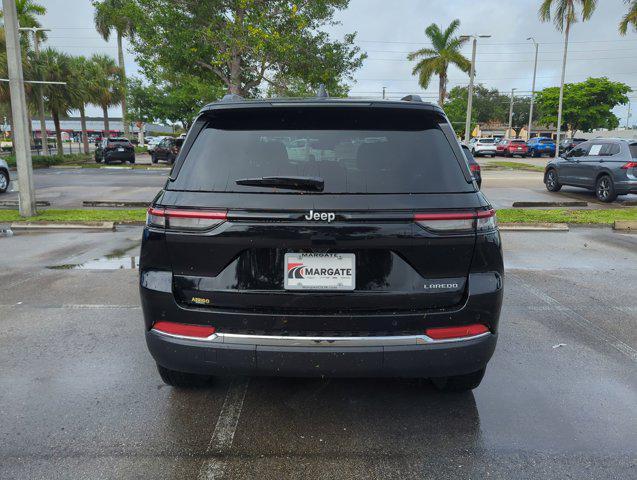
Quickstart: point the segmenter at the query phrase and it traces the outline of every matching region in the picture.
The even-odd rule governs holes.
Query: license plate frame
[[[299,253],[295,252],[284,254],[284,289],[300,291],[350,291],[355,290],[356,280],[356,263],[355,254],[351,253]]]

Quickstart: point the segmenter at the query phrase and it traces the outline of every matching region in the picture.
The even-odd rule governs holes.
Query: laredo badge
[[[206,305],[210,304],[210,299],[206,298],[198,297],[192,297],[191,299],[191,303],[199,304],[202,305]]]

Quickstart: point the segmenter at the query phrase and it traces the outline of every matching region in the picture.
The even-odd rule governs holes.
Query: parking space
[[[366,478],[634,478],[637,454],[637,345],[634,279],[637,272],[637,236],[614,233],[607,229],[573,229],[567,233],[505,233],[506,293],[498,347],[481,386],[471,394],[440,394],[425,381],[393,379],[368,380],[330,379],[221,378],[208,390],[179,390],[164,386],[146,349],[134,267],[141,230],[130,226],[116,232],[19,234],[0,239],[0,248],[12,256],[3,258],[0,283],[0,478]]]

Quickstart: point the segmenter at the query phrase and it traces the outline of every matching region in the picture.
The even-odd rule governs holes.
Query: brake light
[[[191,210],[169,209],[150,207],[147,213],[147,226],[177,230],[198,231],[209,230],[218,226],[222,223],[227,220],[227,211],[221,211]]]
[[[423,228],[434,231],[465,232],[473,231],[475,228],[479,231],[485,231],[495,229],[497,224],[496,221],[495,210],[491,209],[475,212],[460,212],[438,213],[418,213],[414,215],[414,221]]]
[[[471,164],[470,167],[470,171],[475,172],[480,172],[481,170],[481,168],[479,164]]]
[[[489,330],[484,324],[472,324],[472,325],[449,327],[444,327],[430,328],[425,330],[425,334],[429,337],[435,340],[455,339],[459,338],[470,337],[483,334],[489,332]]]
[[[164,321],[158,321],[153,326],[153,330],[168,334],[196,338],[207,338],[214,334],[216,330],[215,327],[198,325],[186,324]]]
[[[633,168],[637,168],[637,162],[631,161],[632,162],[628,162],[621,167],[621,169],[625,169],[625,170]]]

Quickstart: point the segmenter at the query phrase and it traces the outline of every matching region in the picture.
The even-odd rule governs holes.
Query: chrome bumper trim
[[[474,336],[440,340],[436,340],[426,335],[392,336],[346,337],[314,337],[292,336],[250,335],[242,334],[216,333],[206,338],[197,338],[171,334],[154,329],[150,330],[163,336],[207,343],[216,343],[242,345],[276,346],[287,347],[363,347],[386,346],[407,346],[452,343],[478,339],[492,334],[487,332]]]

